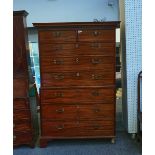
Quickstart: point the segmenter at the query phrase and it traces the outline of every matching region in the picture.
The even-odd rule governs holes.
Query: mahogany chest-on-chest
[[[38,30],[40,64],[41,80],[40,98],[41,116],[41,133],[40,146],[45,148],[48,140],[55,139],[82,138],[111,138],[114,143],[115,131],[115,54],[115,31],[118,26],[119,28],[119,22],[75,22],[73,23],[33,23]]]

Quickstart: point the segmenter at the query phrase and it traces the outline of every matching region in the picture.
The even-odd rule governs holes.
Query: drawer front
[[[105,69],[103,70],[108,71],[110,70],[114,71],[115,67],[114,61],[114,57],[94,56],[86,56],[80,57],[80,56],[78,57],[42,57],[41,60],[41,72],[46,72],[61,71],[67,70],[68,71],[74,71],[75,69],[84,70],[90,70]]]
[[[24,120],[22,119],[26,120],[24,119],[29,120],[30,118],[30,111],[28,110],[21,109],[23,110],[14,110],[13,113],[13,118],[15,121],[18,120]]]
[[[19,110],[20,109],[28,109],[29,108],[28,104],[28,100],[24,99],[13,99],[13,109]]]
[[[79,119],[82,120],[91,120],[95,119],[106,120],[113,120],[114,122],[114,117],[115,105],[113,104],[96,104],[92,105],[79,105],[78,107],[78,111]]]
[[[114,103],[115,93],[115,92],[114,88],[87,88],[79,89],[81,88],[73,89],[66,89],[60,88],[62,89],[41,89],[41,103],[76,103],[92,103],[96,102],[103,103]]]
[[[94,136],[114,136],[115,132],[114,134],[114,121],[106,120],[96,121],[97,120],[93,121],[81,121],[80,124],[80,128],[78,132],[79,132],[79,136],[91,136],[89,137]]]
[[[63,56],[80,55],[97,55],[114,56],[115,54],[115,44],[111,43],[100,43],[96,42],[92,43],[81,43],[83,42],[74,44],[73,43],[67,44],[69,43],[63,44],[41,44],[40,47],[40,56]]]
[[[42,121],[42,128],[41,135],[43,136],[60,137],[74,137],[87,136],[91,137],[96,136],[114,136],[114,122],[112,121],[107,121],[103,120],[105,121],[85,121],[73,122],[49,121]]]
[[[76,32],[77,31],[64,31],[60,30],[52,31],[48,30],[50,31],[39,31],[39,41],[41,44],[44,43],[51,43],[66,42],[71,42],[69,41],[75,42],[76,40],[76,35],[77,37]]]
[[[61,104],[55,105],[45,104],[45,105],[41,107],[41,109],[42,119],[57,120],[68,120],[92,120],[96,119],[105,120],[114,120],[114,113],[115,105],[113,104],[81,104],[65,105]]]
[[[44,73],[42,75],[42,86],[45,87],[50,87],[55,86],[53,87],[62,86],[77,86],[81,85],[92,86],[97,86],[110,85],[114,85],[115,83],[115,81],[114,76],[115,76],[113,71],[109,71],[105,72],[103,67],[103,70],[86,71],[82,71],[66,72],[62,72]]]
[[[32,139],[32,134],[28,132],[24,132],[26,133],[15,134],[14,132],[13,139],[13,143],[14,145],[25,144],[31,143],[33,138]]]
[[[77,106],[75,105],[51,105],[47,104],[47,106],[45,103],[45,105],[41,107],[41,113],[42,119],[58,120],[73,120],[77,119]]]
[[[27,120],[23,120],[19,122],[18,121],[14,121],[13,124],[13,131],[14,133],[23,132],[30,132],[31,130],[31,123],[29,119],[29,121]]]
[[[28,81],[25,79],[13,79],[13,95],[14,99],[16,97],[24,97],[28,95],[27,93],[28,87]]]
[[[78,40],[81,41],[88,41],[95,42],[93,41],[108,42],[114,42],[115,40],[115,30],[78,30]]]

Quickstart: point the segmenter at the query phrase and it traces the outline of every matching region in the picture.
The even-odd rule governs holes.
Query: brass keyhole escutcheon
[[[92,95],[95,96],[99,96],[100,95],[98,91],[96,90],[92,92]]]

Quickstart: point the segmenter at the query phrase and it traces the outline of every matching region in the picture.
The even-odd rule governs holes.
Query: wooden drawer
[[[15,98],[17,99],[13,99],[13,109],[19,110],[20,109],[28,109],[29,108],[28,101],[29,100],[25,99]]]
[[[61,56],[73,54],[76,54],[77,45],[74,43],[57,43],[53,44],[41,44],[39,48],[40,50],[40,56],[59,56],[57,55]]]
[[[14,133],[25,132],[30,132],[31,130],[31,124],[30,120],[24,120],[20,121],[14,121],[13,124],[13,131]]]
[[[103,103],[113,103],[114,101],[115,96],[115,92],[114,88],[79,88],[72,88],[68,89],[59,88],[55,89],[41,89],[41,104],[46,103],[81,103],[92,103],[96,102]]]
[[[42,119],[58,120],[73,120],[77,119],[77,106],[75,105],[64,105],[58,104],[60,105],[54,105],[46,104],[42,106],[41,107],[41,113]]]
[[[46,87],[69,86],[78,86],[82,85],[89,86],[97,86],[114,85],[115,83],[115,76],[113,71],[109,71],[105,72],[103,67],[103,69],[101,70],[83,71],[66,72],[62,71],[63,72],[44,73],[42,75],[42,87]]]
[[[114,113],[115,105],[113,104],[77,104],[73,104],[69,105],[59,104],[55,105],[45,104],[45,105],[41,107],[41,113],[42,119],[57,120],[68,120],[92,120],[96,119],[101,120],[114,120]]]
[[[80,121],[80,125],[78,131],[77,131],[79,136],[90,136],[88,137],[97,136],[105,137],[108,136],[106,137],[110,136],[114,136],[114,122],[109,120],[103,120],[99,121],[93,120],[95,121]]]
[[[113,29],[109,30],[78,30],[78,41],[88,41],[95,42],[93,41],[98,42],[96,41],[103,42],[115,42],[115,30]]]
[[[14,110],[13,113],[13,118],[15,121],[18,120],[24,120],[22,119],[26,120],[25,119],[29,120],[30,118],[30,110],[22,109],[20,110]]]
[[[18,97],[16,98],[23,97],[27,97],[28,93],[27,91],[28,89],[28,80],[27,79],[19,78],[17,79],[13,79],[13,96],[14,98]]]
[[[43,136],[60,137],[78,137],[87,136],[91,137],[96,136],[114,136],[114,125],[113,121],[108,121],[104,120],[100,121],[78,121],[73,122],[49,121],[44,121],[46,120],[42,121],[42,128],[41,135]]]
[[[78,108],[78,115],[80,120],[91,120],[95,119],[106,120],[114,120],[115,106],[115,104],[94,104],[92,105],[79,105]]]
[[[46,72],[61,71],[65,71],[63,70],[70,71],[78,70],[91,70],[104,69],[104,71],[110,71],[108,70],[114,71],[115,67],[114,62],[114,57],[102,56],[80,56],[76,57],[42,57],[41,60],[41,72]]]
[[[111,56],[115,56],[115,44],[113,43],[100,43],[96,42],[90,43],[84,43],[81,42],[77,43],[69,43],[63,44],[65,43],[59,44],[41,44],[39,48],[40,48],[40,56],[60,56],[83,55],[100,55]]]
[[[15,133],[17,134],[14,133],[13,138],[13,143],[14,145],[25,144],[31,143],[33,138],[32,139],[32,134],[29,132],[24,132],[22,133],[17,133],[19,134]]]
[[[47,43],[51,43],[66,42],[71,42],[69,41],[75,42],[76,40],[76,35],[77,37],[76,32],[77,31],[71,31],[67,30],[69,31],[58,30],[52,31],[53,30],[49,31],[51,30],[47,31],[39,31],[39,40],[40,44]]]

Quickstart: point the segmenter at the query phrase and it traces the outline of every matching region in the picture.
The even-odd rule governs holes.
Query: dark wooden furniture
[[[44,148],[47,144],[47,141],[51,139],[78,138],[112,138],[112,142],[114,142],[115,132],[115,63],[115,31],[116,27],[119,27],[119,22],[78,22],[74,23],[34,23],[34,26],[38,28],[39,43],[41,78],[40,102],[41,110],[41,133],[40,146]]]
[[[27,144],[31,146],[32,147],[34,147],[34,132],[32,123],[30,105],[29,90],[30,80],[29,82],[28,62],[28,56],[29,52],[27,35],[26,18],[26,16],[29,14],[25,11],[14,11],[13,14],[13,135],[13,142],[14,146],[17,146],[23,144]]]
[[[142,92],[141,94],[142,88],[142,71],[140,71],[138,75],[138,79],[137,82],[138,80],[137,89],[137,104],[138,102],[137,109],[137,124],[138,128],[137,133],[137,139],[141,141],[142,141],[142,107],[141,102],[142,104],[141,98]]]

